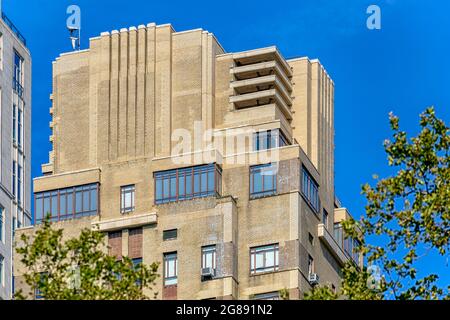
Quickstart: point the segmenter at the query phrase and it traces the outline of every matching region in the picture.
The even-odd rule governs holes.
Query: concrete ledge
[[[329,233],[324,224],[319,224],[318,227],[318,237],[338,260],[341,265],[346,264],[344,263],[348,261],[348,258],[346,254],[345,254],[343,250],[334,239],[330,233]]]
[[[60,174],[45,176],[34,179],[34,193],[39,192],[48,191],[65,188],[100,182],[100,169],[96,168],[97,169],[91,169],[79,171],[74,171]],[[48,168],[48,170],[52,170],[54,168]]]
[[[157,213],[150,213],[136,216],[125,216],[122,218],[100,221],[92,222],[91,224],[93,229],[100,231],[110,231],[126,229],[144,226],[158,223],[157,222]]]

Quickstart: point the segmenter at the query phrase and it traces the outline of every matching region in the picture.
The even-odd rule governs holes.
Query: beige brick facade
[[[349,256],[333,238],[334,213],[338,206],[334,192],[334,84],[318,61],[306,58],[285,60],[276,48],[272,47],[236,53],[226,53],[212,34],[200,29],[176,33],[170,25],[148,25],[104,33],[90,40],[90,49],[61,55],[53,64],[52,149],[49,163],[42,166],[43,176],[34,180],[34,193],[65,189],[95,183],[99,184],[98,213],[90,217],[58,222],[70,234],[76,234],[81,228],[99,226],[103,232],[122,231],[121,238],[109,238],[110,254],[142,258],[144,263],[163,262],[164,254],[177,252],[177,284],[164,286],[163,275],[158,281],[159,298],[196,299],[247,299],[288,288],[291,299],[301,298],[303,293],[311,289],[309,278],[310,271],[319,275],[319,283],[340,286],[339,269]],[[215,175],[215,193],[184,200],[179,198],[181,180],[177,180],[177,201],[158,202],[154,174],[162,171],[215,163],[221,172],[221,180]],[[253,198],[250,167],[276,161],[278,170],[274,178],[276,189],[273,194]],[[278,257],[273,271],[251,273],[250,248],[278,244]],[[278,157],[264,160],[263,150],[256,150],[253,133],[261,130],[276,130],[285,137],[286,145],[269,151],[269,155]],[[209,279],[202,278],[202,247],[215,245],[215,274]],[[303,170],[318,184],[319,207],[315,209],[302,192]],[[133,212],[123,213],[122,186],[135,185]],[[179,149],[179,140],[173,137],[177,131],[189,133],[190,149]],[[163,241],[164,231],[177,229],[177,238]],[[17,264],[16,272],[19,288],[22,270]],[[308,257],[314,258],[314,270],[309,270]],[[180,154],[191,161],[187,164],[179,163]],[[323,225],[323,209],[328,213],[327,226]],[[199,139],[203,134],[210,135],[210,139]],[[273,263],[267,258],[266,265]],[[20,232],[34,232],[30,229]]]

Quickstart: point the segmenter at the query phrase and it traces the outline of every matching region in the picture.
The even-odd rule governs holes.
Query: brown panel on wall
[[[113,232],[109,232],[108,235],[108,243],[109,255],[111,256],[115,256],[118,260],[122,259],[122,231],[117,231]]]
[[[177,300],[177,285],[172,285],[170,286],[166,286],[163,288],[163,292],[162,297],[163,295],[163,300]]]
[[[128,246],[128,255],[131,259],[138,258],[142,258],[142,247],[143,243],[142,228],[137,228],[135,229],[130,229],[129,231]]]

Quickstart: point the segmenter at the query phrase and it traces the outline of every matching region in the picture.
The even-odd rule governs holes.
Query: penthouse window
[[[98,203],[99,185],[98,183],[86,185],[38,193],[35,194],[35,205],[36,223],[39,223],[49,215],[51,221],[58,221],[70,219],[74,219],[98,214]]]
[[[258,132],[254,134],[254,150],[257,151],[270,149],[282,147],[288,145],[288,141],[283,134],[280,129],[272,129],[274,130],[262,131]]]
[[[272,164],[267,164],[263,165],[254,166],[250,168],[250,198],[257,198],[276,194],[277,188],[276,176],[277,169],[276,165]]]
[[[254,274],[277,271],[279,268],[279,246],[280,245],[276,244],[271,245],[256,247],[250,249],[250,270],[251,274]]]
[[[214,164],[212,164],[159,172],[154,173],[155,185],[155,203],[159,204],[187,200],[204,197],[220,195],[221,193],[222,175],[220,167]]]
[[[319,187],[318,185],[307,170],[303,167],[302,168],[302,194],[307,202],[317,214],[320,210]]]

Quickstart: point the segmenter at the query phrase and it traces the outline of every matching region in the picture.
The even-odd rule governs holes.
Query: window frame
[[[155,205],[159,205],[169,203],[213,196],[220,196],[222,191],[222,170],[220,166],[214,163],[205,165],[195,166],[162,171],[154,172],[154,201]],[[206,189],[203,188],[206,181]]]
[[[163,258],[164,264],[163,283],[164,287],[175,286],[178,284],[178,256],[177,252],[171,252],[167,253],[164,253]],[[173,262],[174,266],[173,264],[174,275],[169,275],[168,273],[170,270],[170,263]]]
[[[256,199],[275,195],[277,194],[278,184],[277,178],[278,176],[277,172],[272,171],[272,175],[262,174],[260,173],[269,168],[272,170],[275,165],[274,163],[264,164],[260,165],[250,166],[249,171],[249,199]],[[255,175],[261,175],[261,191],[255,192]],[[272,188],[265,190],[265,183],[266,179],[272,179]],[[272,178],[267,178],[270,176]]]
[[[215,245],[210,245],[202,246],[201,251],[201,258],[202,256],[201,263],[201,267],[202,269],[207,268],[211,268],[215,270],[217,266],[217,245],[213,244]],[[212,266],[210,267],[207,266],[207,257],[212,254],[211,262],[212,260]]]
[[[136,188],[135,184],[130,185],[121,186],[120,188],[121,210],[122,215],[123,214],[131,213],[135,211],[135,202]],[[131,193],[131,206],[126,206],[126,196]]]
[[[93,184],[88,184],[36,193],[34,195],[35,223],[38,224],[42,222],[46,217],[46,201],[48,198],[48,210],[51,215],[50,220],[53,222],[58,221],[62,221],[70,219],[76,219],[85,217],[98,215],[100,212],[100,183],[91,183]],[[88,194],[88,204],[85,203],[86,198],[86,194]],[[38,203],[42,198],[42,202],[38,207]],[[60,200],[64,198],[64,202]]]
[[[252,247],[250,249],[250,275],[255,275],[275,272],[279,271],[279,243],[274,243],[274,244]],[[267,265],[266,261],[267,257],[266,255],[272,253],[273,253],[273,265]],[[261,268],[257,266],[257,255],[263,253],[263,260]]]
[[[315,180],[306,168],[306,167],[302,165],[301,182],[301,193],[303,197],[316,215],[320,214],[321,203],[320,198],[320,186]]]

